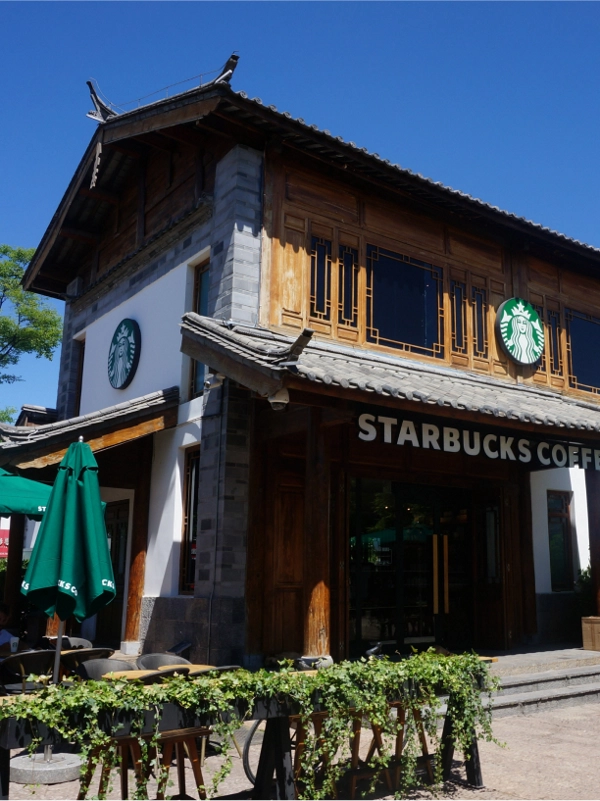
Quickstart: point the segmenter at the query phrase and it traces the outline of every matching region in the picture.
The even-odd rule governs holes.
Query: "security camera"
[[[207,377],[204,383],[204,387],[206,391],[220,387],[225,379],[224,375],[219,373],[215,373],[207,376]]]
[[[269,396],[268,399],[272,409],[275,411],[279,411],[285,409],[285,408],[289,402],[289,393],[287,389],[280,389],[275,393]]]

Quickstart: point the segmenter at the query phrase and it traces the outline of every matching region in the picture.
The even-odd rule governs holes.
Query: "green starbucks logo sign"
[[[139,361],[141,346],[141,337],[139,325],[136,321],[129,319],[124,319],[118,325],[111,342],[108,359],[108,375],[111,386],[116,389],[125,389],[131,382],[135,374]]]
[[[530,365],[538,361],[542,355],[544,347],[544,332],[543,325],[537,312],[531,304],[519,298],[512,298],[501,304],[497,312],[496,325],[496,334],[505,353],[515,362],[522,365]]]

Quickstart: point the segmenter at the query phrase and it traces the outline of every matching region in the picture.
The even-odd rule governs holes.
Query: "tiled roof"
[[[67,437],[75,438],[84,433],[88,436],[107,424],[118,421],[123,423],[145,417],[161,407],[167,409],[179,403],[179,387],[172,387],[77,417],[38,426],[16,426],[0,423],[0,461],[3,454],[10,455],[13,451],[21,449],[27,450],[29,446],[51,443],[55,440],[61,440]]]
[[[302,117],[294,117],[289,111],[279,111],[275,105],[265,105],[260,97],[250,98],[246,92],[233,90],[228,84],[221,84],[217,86],[208,85],[204,88],[195,88],[124,113],[111,118],[105,125],[109,125],[116,120],[121,121],[129,117],[134,118],[141,113],[151,112],[155,107],[157,111],[164,106],[199,98],[205,95],[220,95],[236,103],[234,99],[240,99],[245,107],[252,106],[263,116],[281,124],[294,126],[306,136],[314,140],[315,136],[323,142],[328,142],[333,150],[344,150],[351,158],[366,157],[381,169],[389,169],[399,176],[411,179],[412,185],[419,184],[433,191],[442,192],[457,203],[472,205],[486,211],[531,228],[540,233],[556,237],[564,243],[588,250],[592,254],[600,254],[600,249],[573,238],[526,218],[504,210],[469,194],[452,188],[382,157],[364,147],[359,147],[354,141],[346,141],[340,136],[335,136],[328,130],[306,122]],[[227,110],[234,113],[233,107]],[[316,152],[313,145],[310,149]]]
[[[426,407],[436,406],[470,412],[508,421],[516,421],[543,427],[575,429],[600,432],[600,403],[575,399],[555,391],[435,365],[328,342],[310,340],[296,360],[290,356],[295,339],[268,330],[229,324],[188,312],[182,320],[183,335],[200,349],[205,347],[210,365],[219,370],[218,354],[222,353],[231,362],[251,366],[268,380],[283,387],[292,376],[306,380],[307,387],[318,391],[318,386],[336,386],[355,393],[355,399],[365,401],[383,396],[411,402]]]

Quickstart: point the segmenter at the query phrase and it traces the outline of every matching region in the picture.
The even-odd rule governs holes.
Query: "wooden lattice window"
[[[366,341],[424,355],[442,358],[444,350],[443,272],[441,268],[373,245],[367,245],[366,332]]]
[[[546,346],[543,350],[537,366],[537,371],[541,373],[547,373],[547,368],[548,361],[545,353],[549,352],[550,348],[547,338],[546,339]],[[544,320],[544,310],[542,306],[536,303],[532,303],[533,306],[540,318],[540,320]]]
[[[600,394],[600,319],[591,315],[565,308],[565,320],[567,336],[567,350],[569,369],[569,386],[596,394]]]
[[[316,319],[329,321],[331,317],[331,283],[332,261],[332,244],[330,240],[313,236],[311,243],[311,271],[310,304],[310,316]]]
[[[570,504],[571,492],[547,490],[548,525],[551,581],[552,591],[566,591],[573,590],[574,584],[572,549],[572,539],[570,517]]]
[[[561,345],[561,329],[560,312],[557,310],[548,310],[547,315],[547,336],[549,356],[549,367],[551,375],[562,377],[564,374],[564,369]]]
[[[183,525],[180,562],[180,594],[191,594],[194,590],[194,586],[196,559],[196,547],[200,462],[200,447],[188,449],[185,454],[185,466],[183,492]]]
[[[450,287],[451,320],[452,332],[452,340],[451,344],[452,352],[462,354],[467,354],[468,350],[467,317],[467,290],[465,282],[454,280],[450,280]]]
[[[338,324],[349,327],[358,328],[358,279],[359,273],[358,250],[349,246],[339,245],[338,275]]]
[[[473,318],[473,353],[475,357],[487,359],[489,352],[488,325],[487,319],[488,313],[487,290],[483,287],[473,285],[471,288],[471,302]]]

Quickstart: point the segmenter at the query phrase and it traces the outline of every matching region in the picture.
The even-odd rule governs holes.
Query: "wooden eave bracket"
[[[212,369],[265,397],[273,394],[284,387],[284,370],[271,370],[267,367],[256,364],[241,354],[228,352],[209,341],[200,342],[194,334],[182,327],[182,336],[181,351],[195,360],[205,364],[210,364]]]

